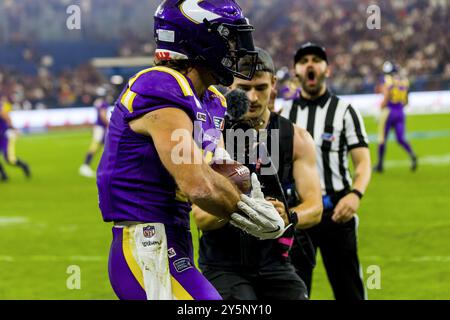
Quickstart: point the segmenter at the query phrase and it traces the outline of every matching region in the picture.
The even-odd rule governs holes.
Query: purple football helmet
[[[390,74],[397,73],[399,71],[399,67],[394,63],[390,61],[385,61],[383,65],[383,72],[386,74]]]
[[[228,86],[232,84],[234,76],[248,80],[252,79],[257,63],[257,53],[254,47],[252,33],[254,29],[244,16],[240,7],[235,0],[164,0],[155,13],[154,34],[157,45],[155,56],[157,60],[189,59],[209,68],[220,85]],[[253,60],[253,67],[244,73],[239,70],[239,63],[243,58]]]

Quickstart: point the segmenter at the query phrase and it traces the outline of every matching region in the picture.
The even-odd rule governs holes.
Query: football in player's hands
[[[249,194],[251,189],[250,171],[247,167],[240,163],[232,160],[222,161],[224,163],[218,162],[214,162],[211,164],[211,168],[218,173],[227,178],[234,184],[235,184],[240,191],[244,194]]]

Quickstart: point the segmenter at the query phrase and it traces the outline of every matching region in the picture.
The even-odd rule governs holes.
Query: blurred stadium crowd
[[[293,54],[300,43],[310,40],[325,44],[332,60],[333,80],[331,87],[339,94],[374,93],[381,71],[384,60],[392,60],[401,65],[412,81],[412,90],[441,90],[450,88],[450,37],[449,0],[381,0],[377,3],[381,9],[381,30],[369,30],[365,24],[369,15],[366,11],[372,0],[238,0],[256,28],[255,36],[257,45],[266,49],[274,56],[282,78],[288,78]],[[151,56],[154,50],[151,17],[160,0],[48,0],[44,1],[28,0],[2,0],[0,6],[0,94],[9,96],[15,103],[16,108],[36,108],[92,105],[98,87],[107,82],[107,78],[89,64],[90,58],[105,56]],[[67,7],[72,4],[80,5],[82,11],[81,30],[70,30],[66,29]]]

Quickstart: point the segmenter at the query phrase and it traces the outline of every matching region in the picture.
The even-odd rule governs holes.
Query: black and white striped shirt
[[[352,179],[349,171],[348,160],[348,152],[354,148],[363,147],[368,147],[368,139],[363,120],[358,110],[327,91],[326,94],[316,100],[312,101],[301,98],[292,101],[288,101],[283,107],[281,115],[289,119],[298,126],[307,130],[312,136],[315,142],[318,167],[321,180],[322,194],[331,194],[346,190],[350,190],[352,186]]]

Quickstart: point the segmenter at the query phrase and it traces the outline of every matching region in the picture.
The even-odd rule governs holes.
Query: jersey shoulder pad
[[[8,113],[12,111],[12,105],[9,101],[3,100],[5,101],[0,101],[0,111]]]
[[[121,104],[131,113],[125,117],[129,119],[135,118],[141,115],[161,108],[170,107],[175,107],[183,109],[191,116],[193,111],[199,103],[196,97],[189,81],[186,77],[177,71],[170,68],[159,66],[143,70],[130,79],[125,89],[120,98]]]
[[[227,108],[227,103],[226,99],[222,93],[215,87],[214,86],[210,86],[208,89],[209,92],[212,99],[217,99],[219,100],[222,107]]]
[[[129,86],[132,92],[145,96],[179,97],[179,98],[195,96],[193,90],[187,78],[176,70],[170,68],[158,66],[141,71],[129,80]]]

